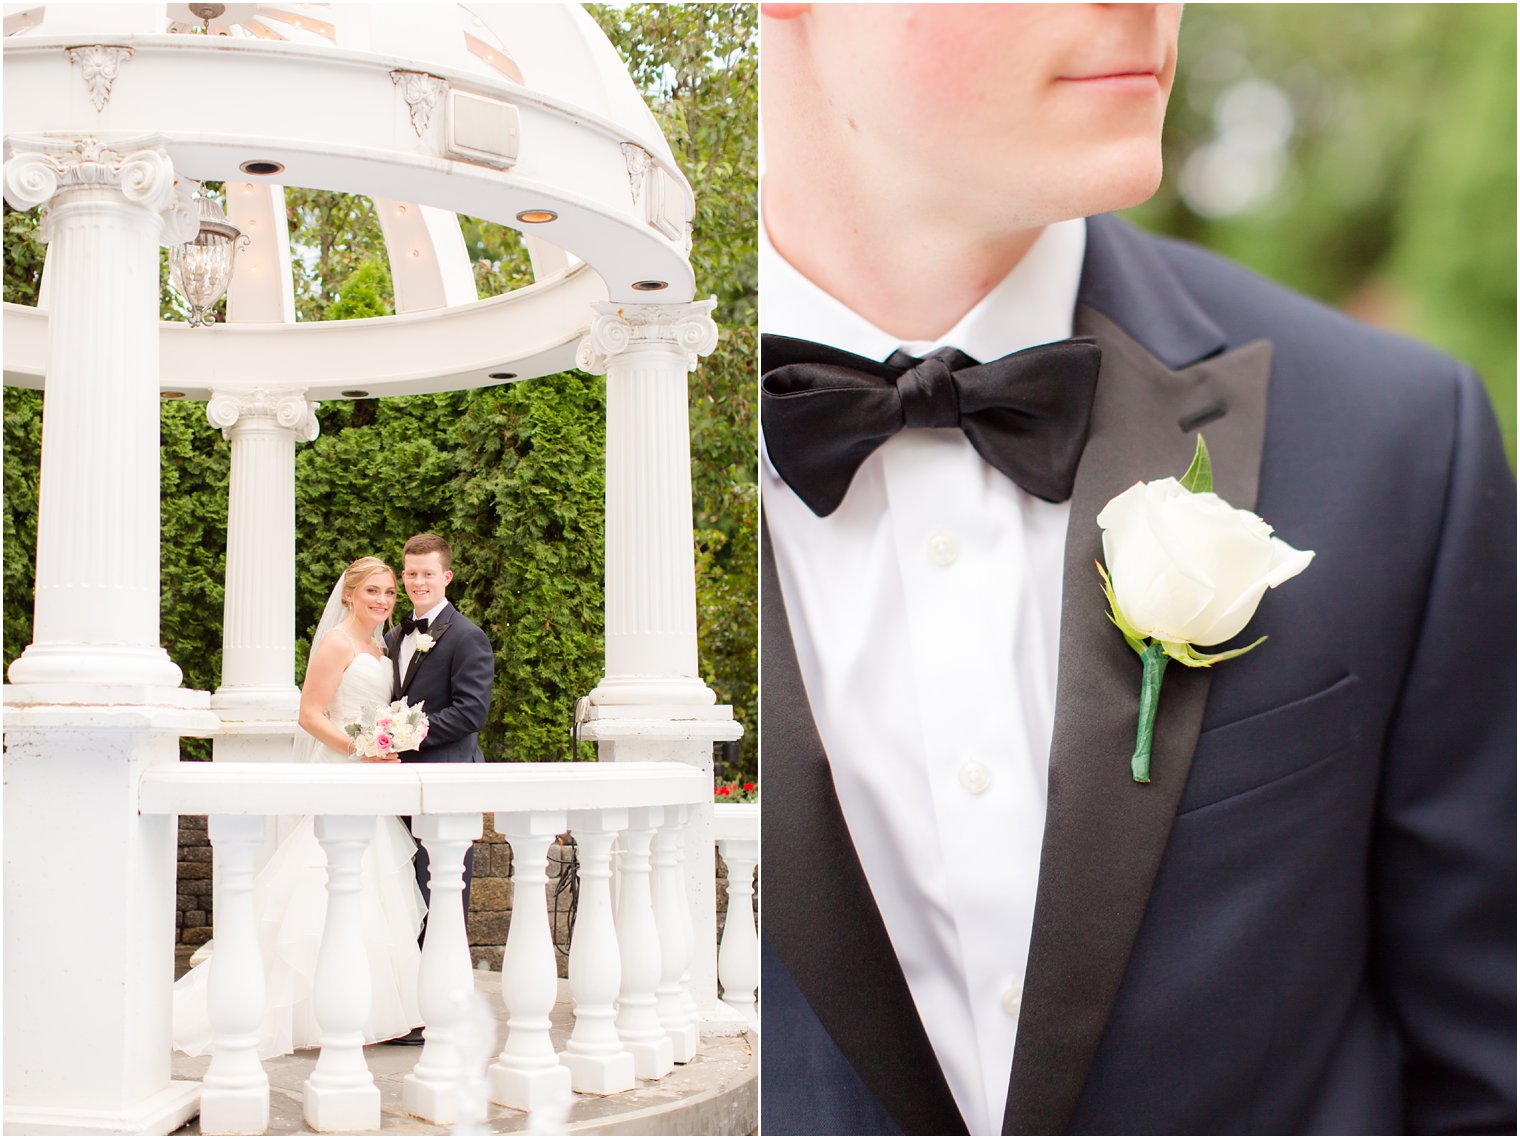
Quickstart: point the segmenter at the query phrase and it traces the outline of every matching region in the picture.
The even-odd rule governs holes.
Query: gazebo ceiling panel
[[[230,37],[173,35],[116,37],[112,44],[131,48],[104,107],[98,112],[65,49],[79,42],[40,35],[15,36],[6,43],[7,129],[14,134],[93,134],[103,140],[162,134],[178,169],[194,178],[240,180],[239,164],[252,160],[278,161],[286,168],[271,181],[424,204],[531,231],[588,263],[604,279],[613,300],[680,302],[691,298],[694,283],[686,258],[688,236],[668,237],[650,224],[646,199],[657,176],[687,221],[692,213],[690,188],[673,164],[647,110],[639,105],[650,133],[634,135],[612,120],[501,79],[435,69],[432,73],[451,89],[515,106],[520,125],[516,163],[508,170],[447,156],[449,100],[439,88],[430,112],[420,103],[411,106],[392,72],[416,69],[415,60]],[[631,177],[625,142],[650,154],[650,171]],[[550,210],[558,217],[539,228],[516,220],[525,210]],[[667,282],[665,289],[647,293],[632,286],[650,279]],[[221,98],[185,98],[191,92],[220,92]]]
[[[476,388],[502,382],[503,373],[519,380],[572,369],[592,304],[607,299],[601,280],[582,265],[561,278],[472,304],[420,313],[367,319],[275,325],[227,324],[201,328],[175,323],[160,324],[160,389],[206,400],[212,389],[231,390],[278,386],[305,387],[313,399],[333,399],[358,390],[375,397]],[[4,306],[5,384],[37,388],[43,386],[48,356],[46,311],[8,303]]]
[[[226,198],[228,217],[249,239],[248,245],[237,257],[227,299],[228,321],[266,323],[289,323],[295,320],[294,294],[290,258],[289,235],[283,189],[276,185],[228,182]]]
[[[376,198],[372,200],[382,230],[389,257],[397,313],[413,312],[475,302],[478,296],[468,251],[456,216],[450,212],[411,203]]]

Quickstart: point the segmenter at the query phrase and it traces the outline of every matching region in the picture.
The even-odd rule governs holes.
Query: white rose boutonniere
[[[1111,500],[1098,515],[1107,570],[1098,565],[1112,620],[1143,661],[1138,729],[1131,767],[1135,782],[1148,783],[1151,746],[1163,672],[1170,659],[1191,667],[1208,667],[1256,648],[1266,637],[1244,647],[1215,654],[1199,653],[1194,646],[1215,646],[1239,634],[1254,614],[1266,590],[1278,586],[1306,569],[1315,552],[1297,550],[1273,535],[1272,527],[1252,512],[1233,507],[1212,492],[1212,466],[1201,434],[1192,464],[1181,480],[1169,478],[1136,484]]]
[[[434,646],[435,642],[434,637],[427,633],[417,633],[414,644],[414,652],[420,654],[428,652]]]

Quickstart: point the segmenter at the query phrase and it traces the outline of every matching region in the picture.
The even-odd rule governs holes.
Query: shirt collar
[[[1017,266],[942,337],[934,341],[907,342],[877,327],[805,277],[777,252],[761,224],[759,257],[764,296],[761,319],[762,331],[815,341],[876,360],[884,360],[899,346],[918,356],[942,346],[955,346],[980,361],[992,360],[1021,349],[1070,337],[1086,244],[1086,219],[1080,218],[1048,225]]]
[[[431,625],[447,606],[450,603],[445,599],[425,613],[419,614],[413,613],[414,620],[427,620]]]

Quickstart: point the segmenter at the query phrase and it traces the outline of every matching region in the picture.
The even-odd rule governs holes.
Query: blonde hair
[[[372,576],[380,572],[387,572],[395,580],[395,574],[386,562],[375,556],[367,556],[358,559],[350,564],[344,572],[342,580],[343,586],[341,595],[342,603],[345,609],[350,608],[351,604],[350,598],[353,592]]]

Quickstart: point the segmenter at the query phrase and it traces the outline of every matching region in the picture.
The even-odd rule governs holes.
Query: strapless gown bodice
[[[346,725],[367,719],[377,708],[390,702],[393,678],[390,660],[359,651],[347,667],[327,708],[328,718],[341,729]],[[360,762],[359,758],[322,747],[316,759],[321,762]]]

